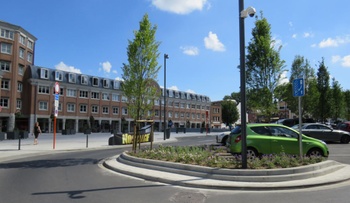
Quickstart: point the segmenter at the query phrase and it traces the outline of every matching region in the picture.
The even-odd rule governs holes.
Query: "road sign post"
[[[55,82],[54,88],[55,92],[54,109],[54,122],[53,131],[54,129],[53,138],[53,149],[55,149],[56,141],[56,118],[58,115],[59,98],[60,89],[59,84],[58,82]]]
[[[298,97],[298,101],[299,119],[299,143],[300,155],[300,159],[304,158],[303,157],[302,139],[302,132],[301,128],[302,122],[302,115],[301,110],[302,112],[301,105],[301,97],[305,95],[305,85],[304,78],[293,79],[293,95],[294,97]]]

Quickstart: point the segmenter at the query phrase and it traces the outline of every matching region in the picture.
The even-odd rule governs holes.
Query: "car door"
[[[283,153],[288,154],[297,154],[299,153],[299,149],[298,134],[294,131],[289,129],[282,126],[270,126],[271,134],[272,132],[271,143],[271,152],[274,154],[279,154],[283,152]]]
[[[307,135],[307,136],[322,140],[323,140],[327,137],[323,134],[322,129],[320,129],[320,125],[315,124],[311,124],[306,126],[304,126],[306,127],[302,130],[303,134]]]
[[[341,135],[336,132],[338,131],[335,131],[331,128],[326,126],[320,125],[320,131],[321,129],[323,136],[322,134],[323,139],[321,140],[326,141],[339,141],[340,137],[338,136]]]

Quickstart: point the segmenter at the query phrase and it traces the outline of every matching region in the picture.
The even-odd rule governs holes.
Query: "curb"
[[[221,169],[169,162],[137,158],[127,155],[124,153],[105,160],[102,164],[109,169],[124,174],[147,180],[188,187],[211,189],[220,189],[227,190],[231,189],[250,190],[276,190],[314,187],[339,183],[350,180],[350,165],[343,164],[330,160],[320,163],[295,168],[285,169],[246,170],[242,169],[233,170],[229,169]]]

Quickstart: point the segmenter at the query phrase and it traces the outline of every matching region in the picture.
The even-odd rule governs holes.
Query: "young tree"
[[[347,91],[343,92],[345,105],[345,118],[346,120],[350,120],[350,90],[345,90]]]
[[[318,105],[319,112],[318,116],[321,121],[325,123],[326,119],[330,117],[330,88],[329,81],[330,77],[327,68],[324,63],[324,58],[322,58],[322,60],[319,64],[319,68],[317,74],[317,88],[320,94]]]
[[[338,81],[335,80],[335,78],[332,78],[331,98],[331,118],[335,121],[336,121],[340,118],[343,113],[344,105],[345,104],[343,95],[341,87]]]
[[[159,55],[158,48],[161,42],[157,42],[155,38],[157,27],[151,25],[147,14],[145,14],[139,24],[139,30],[134,32],[135,37],[133,41],[129,41],[128,48],[127,46],[128,63],[123,63],[122,72],[123,70],[122,77],[123,81],[121,88],[128,101],[128,113],[135,121],[140,120],[145,118],[154,105],[154,100],[160,97],[159,87],[156,82],[158,72],[160,68],[157,61]],[[138,125],[137,127],[137,133],[138,131]]]
[[[271,37],[271,27],[266,18],[265,19],[261,12],[261,18],[256,17],[255,26],[252,31],[252,38],[247,48],[248,52],[246,59],[246,66],[247,98],[248,108],[252,109],[258,109],[269,119],[277,110],[276,104],[274,102],[274,91],[283,76],[285,61],[280,59],[280,55],[281,45],[276,51],[274,47],[275,42]]]
[[[239,119],[239,113],[236,105],[237,105],[236,101],[235,101],[231,99],[226,99],[221,102],[222,109],[222,119],[225,124],[230,127],[230,131],[231,129],[231,124],[235,122]]]

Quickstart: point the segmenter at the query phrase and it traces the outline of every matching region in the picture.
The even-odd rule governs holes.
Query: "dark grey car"
[[[339,142],[341,143],[348,144],[350,140],[350,133],[342,130],[337,130],[323,124],[313,123],[303,123],[302,126],[302,133],[305,135],[328,142]],[[293,125],[295,126],[291,127],[297,130],[299,129],[299,125]]]

